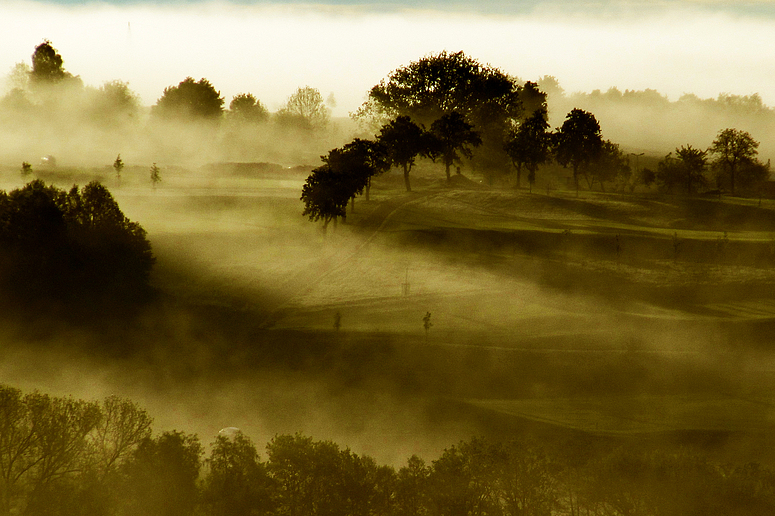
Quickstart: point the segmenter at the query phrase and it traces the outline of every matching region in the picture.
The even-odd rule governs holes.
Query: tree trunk
[[[403,164],[404,175],[404,179],[406,190],[407,192],[411,192],[411,189],[409,177],[409,168],[407,164]]]
[[[365,198],[368,203],[370,199],[370,197],[371,177],[369,177],[366,184],[365,191]]]
[[[447,181],[449,181],[451,180],[451,176],[450,171],[451,164],[449,161],[445,160],[445,170]]]
[[[516,184],[517,189],[520,189],[521,187],[521,164],[520,164],[516,166],[517,174],[517,186]]]
[[[350,204],[351,206],[351,213],[354,213],[354,206],[355,196],[353,196],[352,195]]]
[[[580,196],[579,195],[579,190],[578,169],[578,165],[574,164],[573,167],[573,175],[576,193],[576,197]]]

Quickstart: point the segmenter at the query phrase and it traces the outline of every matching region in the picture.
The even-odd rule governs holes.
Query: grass
[[[167,429],[184,420],[186,430],[207,433],[207,418],[218,418],[217,428],[237,424],[259,443],[279,432],[303,431],[378,455],[427,452],[495,426],[505,435],[532,421],[538,429],[624,438],[647,433],[713,432],[772,433],[772,338],[775,322],[774,262],[775,206],[769,201],[687,199],[667,196],[554,191],[550,194],[488,188],[459,178],[448,186],[437,169],[433,175],[413,177],[413,193],[404,193],[401,178],[377,178],[369,202],[359,197],[346,223],[324,235],[301,215],[301,174],[283,178],[176,169],[167,171],[158,190],[128,177],[113,193],[127,216],[145,226],[159,261],[153,279],[163,300],[123,335],[104,337],[111,344],[148,348],[135,362],[104,368],[95,382],[108,392],[112,386],[162,408],[157,417]],[[55,385],[58,376],[35,377],[25,370],[25,381]],[[426,340],[421,317],[431,311],[433,325]],[[341,331],[333,330],[335,313],[341,313]],[[718,246],[725,230],[729,238],[722,254]],[[673,234],[680,238],[680,253],[674,254]],[[386,451],[373,453],[374,443],[384,443]]]

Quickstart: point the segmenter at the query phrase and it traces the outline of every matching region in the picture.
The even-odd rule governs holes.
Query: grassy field
[[[161,428],[183,428],[210,437],[222,426],[239,426],[260,443],[281,432],[303,431],[320,438],[330,438],[386,461],[400,462],[413,452],[431,458],[445,446],[476,433],[506,435],[526,431],[620,439],[699,432],[735,435],[740,459],[775,434],[775,364],[772,343],[775,315],[775,201],[701,198],[557,191],[532,193],[488,186],[458,176],[448,185],[439,170],[414,178],[413,193],[403,192],[401,177],[377,178],[368,202],[359,197],[346,222],[325,234],[301,216],[300,191],[305,171],[273,170],[261,173],[210,169],[163,171],[163,183],[155,190],[137,173],[111,189],[125,213],[146,228],[158,260],[153,280],[161,299],[120,331],[57,330],[59,345],[48,348],[48,358],[6,348],[2,376],[6,381],[72,394],[121,392],[149,406]],[[109,361],[73,352],[71,343],[105,342],[129,352]],[[27,343],[44,339],[41,333],[5,328],[6,340]],[[81,374],[56,370],[64,357]],[[433,326],[425,332],[422,317],[430,311]],[[333,329],[337,312],[342,328]]]

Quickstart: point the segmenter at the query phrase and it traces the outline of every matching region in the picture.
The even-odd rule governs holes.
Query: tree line
[[[665,450],[658,447],[621,445],[590,452],[579,447],[546,446],[528,437],[502,441],[474,438],[449,446],[431,463],[413,455],[399,468],[379,464],[368,455],[358,454],[329,440],[319,441],[303,434],[277,435],[266,445],[263,458],[250,438],[236,428],[223,429],[206,449],[197,435],[173,430],[154,435],[151,416],[133,401],[111,395],[100,402],[53,396],[37,392],[25,393],[13,387],[0,385],[0,515],[103,515],[182,516],[186,515],[387,516],[547,516],[555,514],[604,516],[713,514],[760,515],[775,511],[775,472],[758,464],[718,464],[688,450]]]
[[[140,116],[140,99],[124,81],[110,81],[98,88],[85,87],[79,77],[65,70],[63,58],[50,41],[45,40],[36,46],[31,57],[31,66],[23,62],[18,63],[12,70],[8,78],[10,90],[0,102],[3,108],[18,112],[52,112],[68,103],[64,94],[77,99],[76,107],[107,125],[119,125],[137,120]],[[228,106],[228,111],[224,108],[225,100],[209,80],[202,77],[199,81],[187,76],[179,84],[165,88],[151,111],[153,117],[160,120],[191,122],[217,122],[224,118],[238,124],[261,123],[272,119],[281,125],[307,129],[323,129],[330,120],[329,104],[336,102],[332,98],[326,103],[318,89],[308,86],[300,87],[290,96],[283,107],[273,117],[264,105],[251,93],[241,93],[234,96]]]
[[[662,160],[656,173],[648,169],[634,170],[629,159],[616,143],[603,139],[600,125],[594,114],[577,108],[570,110],[561,126],[551,132],[548,120],[547,94],[535,83],[529,81],[523,85],[497,69],[483,65],[462,53],[442,53],[419,60],[397,70],[370,91],[369,98],[355,116],[376,131],[372,139],[356,138],[352,142],[321,157],[323,165],[313,170],[302,190],[303,214],[313,221],[322,220],[325,228],[331,220],[345,219],[347,203],[365,192],[367,197],[372,178],[396,167],[403,171],[406,191],[411,191],[409,175],[417,157],[424,157],[443,164],[447,180],[451,178],[450,168],[465,162],[491,179],[515,170],[517,188],[521,188],[524,169],[531,193],[540,166],[555,162],[572,170],[573,183],[578,196],[580,178],[584,178],[590,190],[596,182],[604,192],[607,184],[620,191],[655,184],[670,192],[676,184],[684,184],[690,194],[705,186],[706,168],[712,168],[718,188],[736,194],[741,186],[749,191],[760,189],[769,175],[769,166],[757,160],[758,144],[747,132],[730,129],[722,130],[707,152],[684,147]]]

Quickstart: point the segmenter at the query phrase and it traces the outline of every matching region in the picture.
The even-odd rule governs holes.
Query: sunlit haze
[[[775,104],[775,46],[771,44],[775,23],[766,2],[752,3],[746,11],[719,10],[714,3],[672,2],[648,4],[613,2],[614,7],[589,6],[567,10],[565,2],[533,2],[500,14],[497,5],[475,11],[430,7],[411,9],[399,6],[379,9],[338,5],[194,3],[134,3],[127,5],[78,2],[51,3],[5,0],[0,10],[0,73],[6,74],[16,62],[29,62],[35,46],[47,38],[64,58],[64,68],[94,87],[111,80],[125,80],[147,106],[155,103],[167,86],[175,85],[188,76],[208,79],[228,101],[240,92],[251,92],[271,110],[277,110],[297,87],[309,85],[336,99],[335,116],[346,116],[362,103],[368,89],[397,68],[432,52],[460,50],[523,80],[535,80],[544,75],[554,75],[567,92],[618,89],[656,89],[674,101],[684,93],[715,98],[720,93],[747,95],[758,92],[767,106]]]

